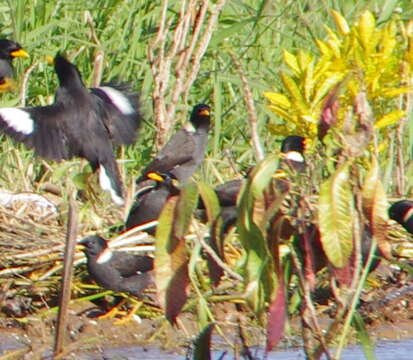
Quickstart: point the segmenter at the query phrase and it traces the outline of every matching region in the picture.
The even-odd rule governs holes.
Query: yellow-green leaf
[[[272,104],[282,108],[285,109],[287,109],[291,107],[291,103],[289,99],[284,95],[280,93],[270,92],[264,92],[263,94]]]
[[[345,35],[349,33],[350,31],[349,25],[348,24],[344,17],[341,14],[334,10],[331,10],[331,12],[337,28],[340,33],[340,34]]]
[[[317,39],[316,40],[315,40],[318,47],[321,54],[327,57],[331,57],[332,53],[329,47],[324,41]]]
[[[273,112],[278,115],[284,119],[288,121],[291,120],[291,117],[289,113],[283,109],[277,106],[273,105],[269,105],[268,108],[269,109]]]
[[[301,70],[305,70],[311,64],[313,59],[311,55],[307,52],[300,50],[299,49],[297,56],[298,63],[301,69]]]
[[[375,123],[374,126],[377,129],[381,129],[388,126],[395,124],[402,118],[406,116],[406,112],[402,110],[395,110],[386,114]]]
[[[300,70],[297,60],[296,56],[286,50],[284,50],[283,53],[283,57],[284,61],[296,75],[299,75],[301,71]]]
[[[320,83],[318,85],[315,90],[315,92],[312,103],[314,104],[314,105],[319,103],[328,94],[332,88],[338,84],[343,78],[345,74],[341,73],[331,73],[331,75],[329,76]]]
[[[353,236],[352,231],[353,225],[352,220],[354,216],[354,210],[353,197],[349,183],[349,163],[345,163],[337,169],[335,173],[326,181],[321,185],[320,190],[318,213],[319,224],[322,246],[329,260],[335,267],[340,268],[346,265],[352,252],[353,246]]]
[[[397,96],[408,93],[411,89],[410,89],[407,87],[402,87],[398,88],[384,88],[378,89],[378,92],[380,95],[381,96],[389,98]]]
[[[284,86],[289,93],[290,97],[299,104],[305,105],[304,104],[304,99],[301,93],[299,88],[294,80],[289,76],[285,73],[281,72],[280,76]]]
[[[375,19],[372,13],[368,10],[367,10],[365,11],[364,11],[360,18],[359,23],[358,29],[359,31],[360,40],[364,49],[367,51],[373,47],[374,45],[375,40],[374,40],[373,36],[375,29],[376,24]]]

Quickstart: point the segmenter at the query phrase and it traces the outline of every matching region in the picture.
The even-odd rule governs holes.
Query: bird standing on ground
[[[83,249],[87,258],[87,268],[90,275],[95,281],[99,285],[106,289],[126,293],[138,298],[141,298],[144,290],[148,287],[154,284],[153,277],[153,273],[154,263],[153,258],[145,255],[135,255],[120,251],[111,251],[108,246],[107,241],[98,235],[85,238],[78,243]],[[136,300],[136,303],[125,317],[116,323],[120,324],[124,323],[130,320],[142,303]],[[114,315],[119,312],[119,307],[124,303],[124,299],[107,313],[101,317],[109,317]]]
[[[112,145],[131,144],[135,142],[137,130],[141,121],[137,95],[130,92],[126,86],[107,85],[96,88],[88,89],[84,86],[78,69],[64,57],[58,54],[54,60],[55,70],[59,80],[59,86],[56,92],[54,104],[42,107],[6,108],[0,108],[0,130],[29,147],[34,149],[38,156],[54,160],[69,159],[73,157],[80,157],[88,160],[93,170],[99,170],[99,179],[102,189],[110,192],[114,202],[119,205],[124,204],[122,184]]]
[[[203,104],[198,104],[193,109],[190,119],[190,123],[186,126],[182,128],[172,136],[168,142],[160,151],[147,167],[143,170],[142,175],[138,182],[145,178],[148,173],[168,173],[175,177],[181,184],[185,184],[195,171],[204,159],[208,140],[208,134],[210,127],[210,106]]]
[[[29,56],[27,52],[22,49],[21,45],[16,42],[10,40],[4,39],[0,39],[0,92],[4,92],[9,90],[13,85],[13,69],[12,60],[17,57],[22,57],[24,58]]]
[[[125,225],[125,230],[156,220],[157,220],[162,210],[165,203],[170,196],[177,195],[179,194],[179,189],[176,185],[176,180],[172,174],[160,174],[152,172],[146,174],[148,179],[152,180],[151,183],[154,181],[156,183],[145,186],[146,180],[142,181],[135,196],[135,201],[128,215]],[[152,235],[155,233],[155,228],[145,230]]]
[[[87,265],[88,271],[91,276],[98,284],[106,289],[121,292],[125,292],[137,297],[141,296],[142,291],[152,283],[153,258],[145,255],[135,255],[120,251],[111,251],[108,247],[107,241],[102,237],[95,235],[81,240],[78,244],[84,247],[84,251],[87,258]]]

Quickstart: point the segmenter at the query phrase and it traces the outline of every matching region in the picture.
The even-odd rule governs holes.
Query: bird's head
[[[209,106],[205,104],[196,104],[193,109],[191,116],[190,121],[195,128],[197,128],[202,125],[206,125],[209,126],[210,122],[210,114],[211,110]]]
[[[60,85],[64,87],[84,87],[81,77],[80,73],[75,65],[70,62],[67,58],[60,53],[57,53],[54,59],[54,63],[55,71],[58,77]]]
[[[29,55],[21,46],[21,45],[16,42],[10,40],[4,39],[0,39],[0,53],[5,57],[9,59],[13,59],[17,57],[25,58],[29,57]]]
[[[87,256],[97,256],[103,252],[107,247],[107,243],[106,240],[101,237],[97,235],[93,235],[95,236],[90,236],[85,238],[80,241],[79,241],[77,245],[84,251]]]

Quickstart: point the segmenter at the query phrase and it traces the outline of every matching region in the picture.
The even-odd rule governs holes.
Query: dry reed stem
[[[165,142],[168,134],[176,121],[175,117],[176,109],[180,97],[185,104],[190,90],[199,72],[201,60],[206,51],[219,15],[227,0],[220,0],[212,6],[209,1],[190,0],[182,3],[176,26],[172,31],[172,40],[167,39],[174,18],[167,19],[168,0],[164,0],[161,15],[157,36],[148,46],[148,58],[154,79],[153,96],[154,119],[157,130],[155,142],[157,148],[161,147]],[[169,86],[172,82],[171,73],[174,77],[173,85]],[[208,17],[208,10],[212,7]]]

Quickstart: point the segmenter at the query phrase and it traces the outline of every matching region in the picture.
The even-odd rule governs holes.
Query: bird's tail
[[[107,161],[101,162],[99,164],[99,179],[100,185],[102,189],[109,192],[113,200],[116,204],[120,206],[124,204],[123,193],[122,188],[122,184],[118,167],[114,158]]]

